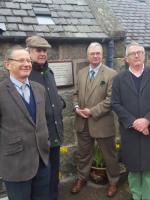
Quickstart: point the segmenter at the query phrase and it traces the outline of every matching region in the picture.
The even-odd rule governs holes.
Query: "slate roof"
[[[150,0],[107,0],[108,4],[115,14],[119,21],[122,25],[126,32],[126,37],[127,35],[126,42],[128,43],[132,41],[130,40],[135,40],[142,44],[146,47],[150,47]]]
[[[68,39],[73,38],[85,38],[89,39],[94,38],[101,38],[105,39],[110,37],[105,32],[97,21],[94,15],[91,11],[89,6],[86,0],[4,0],[0,0],[0,29],[5,30],[1,36],[1,38],[26,37],[34,34],[38,34],[47,38],[64,38]],[[36,16],[37,12],[39,14],[50,14],[52,18],[56,25],[39,25]]]

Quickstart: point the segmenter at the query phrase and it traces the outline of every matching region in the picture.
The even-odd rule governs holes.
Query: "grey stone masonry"
[[[24,24],[33,24],[31,25],[35,24],[38,24],[37,19],[34,17],[23,17],[22,19]]]
[[[14,9],[13,12],[14,15],[17,16],[28,16],[28,14],[26,10],[23,10],[19,9],[21,10]]]
[[[103,34],[104,38],[98,37],[100,39],[104,39],[109,37],[105,32],[102,27],[97,21],[94,14],[89,5],[89,0],[77,0],[79,1],[71,0],[7,0],[1,5],[0,10],[0,22],[5,24],[6,28],[6,32],[3,32],[3,36],[8,37],[8,38],[14,36],[14,39],[17,35],[17,38],[20,31],[22,37],[25,36],[38,34],[45,35],[50,39],[54,37],[66,38],[66,39],[71,37],[79,39],[80,36],[88,39],[88,35],[86,33],[97,34],[98,31]],[[37,18],[38,15],[45,17],[49,16],[55,24],[51,24],[43,20],[41,25]],[[97,26],[100,28],[95,28]],[[56,28],[53,28],[54,25]]]
[[[25,25],[19,24],[18,27],[19,25],[19,30],[24,31],[33,31],[33,26],[31,25]]]
[[[12,10],[11,9],[1,8],[0,9],[0,16],[7,16],[12,15]]]
[[[10,16],[6,17],[7,21],[7,22],[12,23],[22,23],[22,18],[20,17],[13,17],[11,16],[9,17]]]
[[[114,14],[117,18],[120,23],[123,27],[126,32],[127,38],[126,37],[126,42],[127,44],[131,42],[132,40],[136,40],[138,42],[142,44],[146,47],[150,47],[150,9],[149,11],[150,5],[150,0],[143,1],[137,0],[112,0],[107,0],[110,8]]]
[[[7,26],[6,26],[8,30],[15,31],[19,30],[18,29],[18,25],[16,24],[7,24]]]
[[[12,8],[19,9],[20,8],[19,3],[7,2],[5,2],[6,9],[7,8]]]
[[[27,9],[28,10],[32,9],[32,5],[31,4],[21,3],[20,5],[21,9],[26,10]]]

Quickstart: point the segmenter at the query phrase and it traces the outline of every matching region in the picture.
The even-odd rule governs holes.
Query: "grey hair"
[[[138,46],[142,48],[145,55],[145,50],[143,46],[137,42],[136,41],[132,41],[128,46],[127,44],[125,55],[127,58],[129,49],[131,46]]]
[[[103,52],[103,48],[101,44],[97,42],[94,42],[90,43],[90,44],[87,49],[87,55],[88,53],[90,48],[92,47],[99,46],[101,50],[102,54]]]
[[[14,52],[14,51],[19,50],[25,50],[26,52],[26,49],[20,45],[16,45],[12,47],[7,50],[5,54],[5,59],[4,57],[5,61],[7,61],[12,58],[12,56]]]

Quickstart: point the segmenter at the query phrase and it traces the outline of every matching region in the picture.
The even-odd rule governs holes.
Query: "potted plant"
[[[108,180],[106,172],[106,168],[102,153],[100,148],[96,142],[93,149],[93,161],[90,174],[90,177],[93,182],[97,184],[105,184],[109,181]]]

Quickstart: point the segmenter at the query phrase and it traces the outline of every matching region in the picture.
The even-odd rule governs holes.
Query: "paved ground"
[[[106,195],[106,189],[107,185],[99,185],[95,184],[90,181],[88,182],[86,187],[78,194],[74,195],[70,193],[70,189],[73,182],[73,178],[70,178],[63,181],[61,181],[59,189],[59,200],[110,200],[110,198],[107,198]],[[119,185],[119,190],[115,197],[112,198],[112,200],[129,200],[131,199],[128,188],[127,182],[125,178],[127,177],[122,177],[122,178]],[[0,200],[8,200],[8,198],[6,197],[1,197]]]
[[[59,200],[110,200],[110,199],[110,198],[106,197],[106,189],[107,185],[98,185],[91,182],[90,181],[88,182],[86,187],[78,194],[71,194],[70,192],[70,188],[73,182],[73,180],[71,179],[63,182],[61,182],[60,187]],[[111,198],[112,199],[115,200],[130,200],[131,198],[130,194],[129,193],[127,182],[123,177],[119,185],[119,190],[115,197]]]

